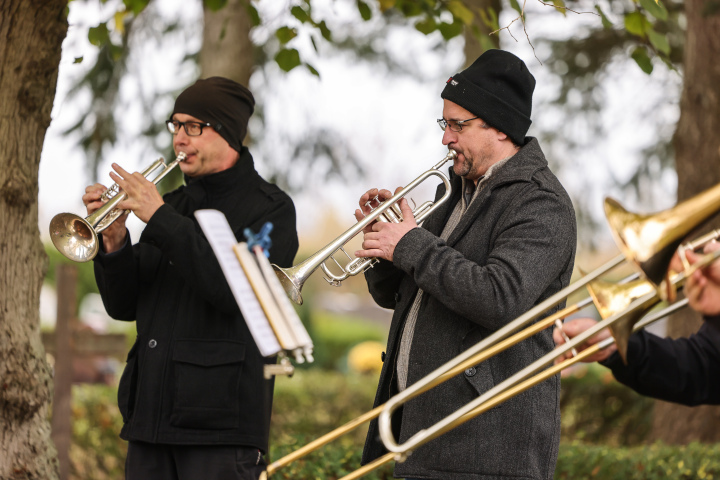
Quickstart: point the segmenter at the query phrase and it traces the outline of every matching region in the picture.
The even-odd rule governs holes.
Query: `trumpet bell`
[[[301,290],[305,279],[301,279],[298,284],[295,283],[297,278],[291,273],[292,268],[284,269],[274,264],[273,263],[272,267],[285,292],[290,299],[298,305],[302,305],[303,301]]]
[[[49,229],[51,240],[57,250],[70,260],[80,263],[88,262],[97,255],[99,248],[98,236],[92,226],[83,218],[77,215],[70,213],[64,213],[55,216],[51,221]]]

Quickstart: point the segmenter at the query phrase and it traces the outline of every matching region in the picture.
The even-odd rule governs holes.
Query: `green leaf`
[[[660,52],[666,55],[670,55],[670,47],[669,42],[665,34],[661,34],[652,29],[647,32],[650,43]]]
[[[323,19],[317,26],[320,30],[322,37],[329,42],[332,42],[332,35],[331,31],[327,26],[326,22]]]
[[[631,55],[643,72],[649,74],[653,71],[653,66],[651,61],[647,54],[646,48],[642,47],[637,47]]]
[[[462,23],[455,21],[457,22],[449,23],[442,22],[438,27],[438,29],[441,33],[444,39],[448,40],[462,34],[463,30],[463,26]]]
[[[372,17],[372,11],[369,5],[363,1],[361,0],[357,0],[356,2],[358,10],[360,14],[364,21],[369,21]]]
[[[643,8],[654,17],[659,20],[665,21],[668,17],[668,12],[660,0],[640,0],[640,3]]]
[[[227,0],[203,0],[204,5],[210,10],[213,11],[217,11],[221,9],[226,6],[227,2]]]
[[[296,29],[284,26],[277,29],[275,33],[276,38],[284,45],[285,44],[297,36],[297,32]]]
[[[123,4],[125,5],[126,9],[132,12],[136,16],[143,11],[148,4],[150,0],[123,0]]]
[[[100,47],[108,43],[109,39],[109,32],[106,23],[102,23],[95,27],[91,27],[88,32],[88,39],[90,43],[96,46]]]
[[[276,54],[274,58],[279,67],[286,72],[288,72],[301,64],[299,53],[296,49],[282,49]]]
[[[82,55],[81,57],[75,57],[73,63],[76,64],[82,63],[83,59]]]
[[[498,16],[494,8],[489,7],[486,9],[481,9],[480,14],[482,22],[492,31],[499,30],[499,25]]]
[[[379,7],[381,12],[384,12],[396,6],[396,0],[379,0],[378,3],[379,3]]]
[[[645,39],[646,25],[650,25],[645,16],[639,12],[635,11],[625,15],[624,20],[625,28],[628,32],[632,34],[640,37]]]
[[[318,77],[320,77],[320,75],[318,71],[311,65],[307,63],[305,63],[306,68],[314,75]]]
[[[556,10],[563,14],[565,17],[567,14],[567,9],[564,0],[552,0],[552,3],[557,7]]]
[[[447,9],[451,12],[455,19],[460,20],[463,24],[467,25],[471,25],[474,19],[474,15],[471,10],[466,7],[462,1],[458,0],[450,0],[447,5]]]
[[[493,41],[492,40],[488,35],[481,35],[479,38],[479,42],[483,50],[484,51],[485,51],[497,48]]]
[[[301,22],[304,23],[310,20],[310,16],[309,16],[308,12],[301,7],[299,6],[294,6],[291,10],[291,14],[297,19]]]
[[[247,7],[247,11],[251,21],[252,26],[256,27],[257,25],[258,27],[261,23],[261,19],[259,13],[255,7],[255,6],[248,2]]]
[[[609,20],[602,10],[600,6],[596,5],[596,10],[601,17],[602,24],[605,29],[612,29],[613,27],[612,23]]]
[[[437,24],[434,19],[430,15],[424,19],[420,21],[415,24],[415,28],[423,34],[428,35],[438,29]]]
[[[521,16],[523,15],[523,11],[517,0],[510,0],[511,7],[518,12]]]

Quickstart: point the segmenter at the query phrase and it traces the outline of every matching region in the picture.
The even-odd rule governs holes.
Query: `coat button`
[[[157,345],[157,341],[155,339],[151,339],[148,343],[148,346],[151,348],[155,348]]]
[[[384,362],[386,358],[386,352],[383,351],[381,354],[381,360],[384,364]]]
[[[476,374],[476,370],[475,367],[471,367],[466,370],[465,371],[465,375],[469,377],[471,377],[475,375]]]

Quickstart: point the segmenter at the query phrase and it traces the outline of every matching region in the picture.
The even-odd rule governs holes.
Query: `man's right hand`
[[[103,236],[103,251],[106,253],[111,253],[118,250],[125,244],[127,233],[125,222],[128,216],[123,214],[100,234]],[[84,205],[86,206],[88,215],[92,214],[106,203],[100,198],[106,189],[102,184],[97,183],[86,188],[85,193],[82,198]]]
[[[707,267],[697,270],[688,278],[684,287],[685,293],[691,307],[702,314],[708,316],[715,316],[720,315],[720,260],[716,260]],[[690,264],[694,264],[702,258],[702,255],[689,251],[685,253]],[[720,243],[712,242],[706,245],[703,253],[708,254],[720,249]]]
[[[563,323],[563,332],[571,339],[593,327],[597,323],[594,319],[588,318],[578,318]],[[599,362],[608,358],[612,353],[616,351],[616,347],[614,343],[605,349],[601,350],[585,359],[584,362],[588,363],[593,362]],[[591,337],[576,349],[581,351],[588,347],[608,338],[610,335],[609,329],[603,329],[595,335]],[[553,332],[553,339],[556,345],[562,345],[566,341],[556,327]],[[572,356],[571,352],[567,352],[556,360],[555,364]]]

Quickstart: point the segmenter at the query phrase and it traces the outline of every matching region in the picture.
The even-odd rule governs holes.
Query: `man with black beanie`
[[[133,245],[123,217],[102,232],[100,253],[94,258],[95,275],[106,310],[115,320],[136,321],[137,339],[129,353],[118,391],[118,403],[124,424],[119,436],[129,441],[126,468],[126,479],[257,479],[265,468],[274,381],[263,379],[263,365],[276,360],[261,357],[216,258],[193,213],[200,209],[216,209],[224,213],[238,241],[242,240],[245,227],[257,233],[266,222],[272,222],[270,261],[281,266],[291,266],[298,247],[295,210],[290,197],[258,175],[248,148],[242,145],[255,102],[250,90],[227,78],[214,77],[197,81],[178,96],[167,126],[172,135],[175,154],[184,153],[187,158],[179,164],[186,184],[161,197],[154,184],[138,173],[131,174],[114,164],[111,176],[128,196],[117,208],[132,210],[146,225],[137,243]],[[101,206],[102,184],[88,187],[83,199],[89,214]]]
[[[360,257],[376,257],[382,260],[365,274],[371,295],[380,306],[394,309],[375,405],[380,405],[566,286],[572,273],[576,243],[576,225],[573,207],[567,193],[549,168],[536,138],[525,136],[529,128],[535,80],[521,59],[503,50],[488,50],[465,70],[449,78],[440,96],[444,99],[443,117],[437,121],[444,131],[443,143],[458,154],[449,173],[452,195],[418,227],[406,199],[400,202],[403,220],[398,223],[377,222],[366,228]],[[552,378],[418,448],[406,461],[395,465],[396,477],[431,479],[525,479],[550,480],[553,476],[560,438],[559,378]],[[402,443],[422,429],[430,427],[553,349],[552,332],[548,330],[531,337],[404,404],[392,420],[395,438]],[[379,436],[376,420],[370,423],[362,463],[370,462],[386,452]],[[372,189],[363,195],[355,217],[359,220],[381,201],[391,197],[391,191]],[[446,187],[439,186],[436,198],[443,196]]]

